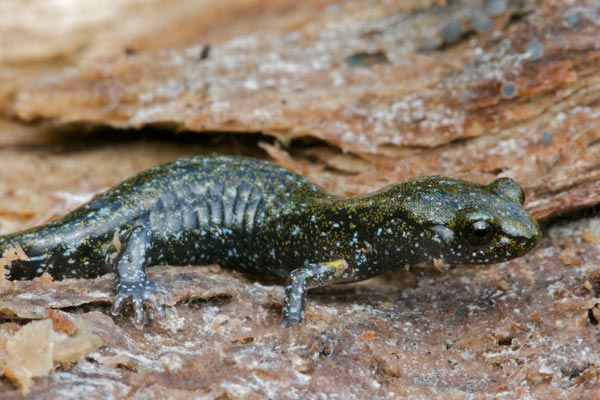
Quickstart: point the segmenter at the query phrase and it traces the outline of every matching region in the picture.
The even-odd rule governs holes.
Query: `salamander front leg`
[[[303,320],[305,315],[306,291],[311,288],[328,285],[333,283],[348,282],[355,280],[349,270],[346,260],[336,260],[336,261],[320,263],[313,263],[304,268],[300,268],[291,272],[288,278],[288,282],[285,288],[285,294],[283,310],[283,318],[282,327],[286,328],[299,323]]]
[[[142,226],[136,226],[127,233],[122,241],[122,248],[117,257],[117,273],[118,277],[117,294],[113,301],[111,312],[114,316],[119,314],[125,301],[130,300],[133,306],[134,316],[134,325],[139,328],[143,328],[145,317],[143,303],[147,302],[156,312],[159,318],[164,317],[164,310],[161,301],[167,300],[169,293],[159,284],[147,279],[145,271],[147,253],[151,246],[151,235],[149,230]]]

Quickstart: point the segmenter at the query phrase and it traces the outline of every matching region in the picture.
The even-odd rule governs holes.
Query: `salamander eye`
[[[495,230],[491,224],[484,220],[480,220],[475,222],[474,222],[468,227],[466,232],[468,236],[470,242],[477,244],[483,244],[488,242],[493,237]]]
[[[485,212],[469,211],[460,214],[459,225],[464,239],[471,244],[478,245],[489,243],[496,233],[496,225],[493,216]]]

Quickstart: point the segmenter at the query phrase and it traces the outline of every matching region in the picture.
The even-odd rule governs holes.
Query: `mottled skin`
[[[283,326],[302,322],[307,289],[328,284],[363,280],[405,265],[439,260],[449,264],[496,263],[522,255],[534,246],[540,234],[537,222],[522,209],[523,192],[515,182],[507,178],[499,179],[487,186],[436,176],[411,180],[365,196],[346,198],[330,195],[302,176],[270,163],[247,158],[219,156],[186,158],[150,169],[122,183],[57,221],[25,231],[0,237],[0,250],[20,245],[30,259],[13,261],[6,269],[10,279],[31,279],[46,271],[56,279],[93,277],[116,270],[118,281],[112,312],[118,315],[125,300],[133,301],[136,326],[144,323],[143,303],[147,302],[162,315],[161,296],[168,295],[162,287],[146,278],[146,265],[218,264],[239,270],[274,275],[288,280],[283,310]]]

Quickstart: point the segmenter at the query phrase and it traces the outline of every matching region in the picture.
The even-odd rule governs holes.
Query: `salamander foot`
[[[145,314],[143,304],[146,302],[155,313],[157,321],[164,320],[165,314],[163,304],[173,304],[169,291],[161,285],[148,279],[141,282],[119,282],[117,286],[117,296],[114,298],[111,313],[115,316],[121,313],[124,303],[128,300],[133,304],[134,320],[133,322],[137,329],[142,329],[145,323]]]

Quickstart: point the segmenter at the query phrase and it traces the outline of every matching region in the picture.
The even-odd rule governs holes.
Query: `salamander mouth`
[[[523,237],[515,238],[504,236],[491,241],[485,244],[477,245],[455,242],[451,244],[447,243],[438,247],[439,254],[439,258],[448,263],[453,264],[491,264],[505,262],[524,255],[535,246],[539,238],[539,234],[535,234],[530,237]]]
[[[503,237],[489,248],[490,259],[495,259],[488,262],[504,262],[524,255],[534,247],[539,240],[541,233],[538,231],[525,236],[513,237]]]

